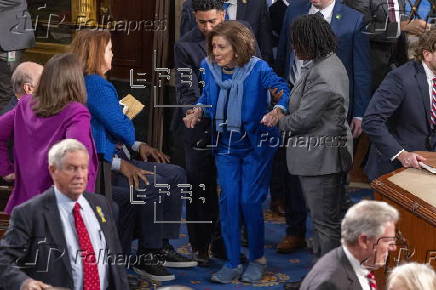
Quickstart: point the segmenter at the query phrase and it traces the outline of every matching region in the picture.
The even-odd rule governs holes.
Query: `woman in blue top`
[[[277,128],[266,127],[282,110],[287,110],[289,94],[289,89],[285,81],[278,77],[265,61],[255,57],[255,40],[249,29],[236,21],[227,21],[214,28],[208,37],[208,57],[202,63],[205,85],[198,106],[188,112],[184,120],[186,128],[193,128],[204,114],[212,119],[217,133],[215,137],[215,150],[218,179],[221,187],[220,202],[220,213],[222,233],[226,247],[228,260],[221,270],[212,275],[212,281],[227,283],[239,278],[242,273],[242,266],[240,262],[240,220],[241,214],[247,227],[249,244],[250,264],[242,276],[242,281],[253,282],[260,280],[266,268],[266,260],[264,256],[264,226],[262,204],[267,194],[271,176],[271,162],[278,145],[279,133]],[[268,112],[269,103],[268,88],[274,88],[282,92],[283,96],[272,111]]]

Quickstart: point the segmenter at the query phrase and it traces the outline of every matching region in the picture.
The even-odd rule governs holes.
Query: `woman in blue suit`
[[[185,125],[189,128],[193,128],[204,114],[214,120],[216,134],[215,141],[215,157],[221,191],[220,198],[220,212],[222,231],[227,252],[228,261],[219,271],[212,275],[212,281],[228,283],[240,277],[243,271],[240,261],[240,217],[243,217],[248,233],[250,262],[241,279],[246,282],[254,282],[260,280],[266,268],[266,260],[264,256],[264,226],[262,206],[267,194],[271,176],[271,162],[278,145],[276,141],[280,139],[278,129],[266,126],[282,111],[287,110],[289,95],[289,89],[285,81],[277,76],[265,61],[255,57],[254,37],[248,28],[236,21],[227,21],[215,27],[208,37],[208,57],[203,62],[205,87],[196,107],[188,112],[184,119]],[[281,92],[283,96],[273,110],[269,112],[268,88],[274,88]]]

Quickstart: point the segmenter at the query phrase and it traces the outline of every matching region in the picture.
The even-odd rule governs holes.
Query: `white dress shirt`
[[[366,276],[370,273],[370,271],[364,268],[357,259],[355,259],[353,255],[348,251],[347,247],[343,246],[342,246],[347,258],[351,265],[354,271],[358,278],[360,284],[363,290],[370,290],[370,288],[369,281]]]
[[[328,23],[332,23],[331,22],[333,11],[335,4],[335,0],[333,0],[328,6],[321,10],[317,8],[312,4],[310,9],[309,10],[308,14],[314,14],[318,12],[318,11],[322,13],[324,17],[324,18]]]
[[[55,195],[61,219],[62,228],[65,235],[66,244],[72,269],[72,275],[74,286],[74,290],[83,290],[83,278],[82,259],[80,255],[80,249],[77,236],[73,214],[73,208],[76,202],[60,192],[55,186],[54,188]],[[104,290],[108,287],[107,278],[107,265],[105,257],[106,257],[106,240],[96,216],[93,210],[86,199],[81,195],[77,201],[81,207],[81,214],[85,225],[88,231],[91,242],[96,256],[96,260],[98,264],[98,268],[100,283],[100,290]]]
[[[230,3],[229,8],[228,6],[227,13],[230,21],[231,20],[236,20],[237,14],[237,0],[227,0],[229,1],[225,1],[225,3]]]

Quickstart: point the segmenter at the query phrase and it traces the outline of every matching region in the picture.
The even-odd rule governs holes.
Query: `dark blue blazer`
[[[336,54],[343,63],[347,71],[350,83],[349,86],[350,90],[349,117],[362,117],[369,102],[371,95],[370,49],[368,36],[362,32],[364,24],[364,16],[359,12],[344,5],[338,0],[336,0],[330,25],[337,38],[338,43]],[[305,15],[309,12],[311,5],[310,1],[306,0],[296,0],[290,2],[284,20],[278,47],[276,63],[276,69],[279,75],[288,78],[290,69],[290,65],[294,60],[294,54],[292,51],[292,42],[290,38],[290,27],[292,23],[298,16]]]
[[[400,161],[395,160],[391,163],[390,159],[403,149],[407,151],[435,151],[436,137],[431,127],[430,110],[430,102],[429,89],[424,69],[421,62],[411,61],[390,72],[381,84],[375,93],[366,111],[363,121],[363,130],[369,137],[372,143],[367,164],[365,170],[370,180],[377,178],[382,175],[401,167]]]
[[[259,45],[262,56],[262,59],[266,60],[271,66],[273,62],[272,39],[272,33],[271,22],[269,16],[267,4],[265,0],[238,0],[237,5],[237,13],[236,20],[240,20],[248,22],[251,27],[257,41]],[[193,16],[192,7],[192,0],[186,0],[182,6],[180,35],[181,37],[193,29],[196,25],[195,17]]]

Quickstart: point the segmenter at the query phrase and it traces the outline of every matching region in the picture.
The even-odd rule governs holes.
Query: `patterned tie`
[[[89,234],[87,230],[81,215],[80,210],[80,205],[76,201],[73,211],[73,215],[75,222],[76,229],[78,238],[79,246],[82,251],[83,282],[83,290],[100,290],[100,282],[96,259],[94,250],[90,240]]]
[[[395,8],[394,1],[392,0],[387,0],[388,4],[388,18],[390,22],[396,22]]]
[[[376,281],[375,277],[374,272],[371,271],[366,277],[367,278],[369,282],[370,290],[377,290]]]
[[[432,96],[431,109],[430,114],[433,127],[436,127],[436,77],[434,77],[433,80]]]
[[[225,20],[230,20],[228,12],[228,9],[231,4],[231,3],[226,2],[226,3],[223,4],[223,8],[225,13]]]

